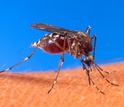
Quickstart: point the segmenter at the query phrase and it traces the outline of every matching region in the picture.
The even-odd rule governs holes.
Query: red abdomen
[[[53,36],[53,33],[46,35],[40,40],[39,48],[40,48],[44,51],[51,54],[59,54],[63,52],[63,51],[60,47],[64,48],[63,46],[64,44],[64,39],[63,35],[54,34]],[[66,51],[69,49],[68,46],[67,40],[65,40],[65,52]],[[60,46],[58,46],[54,43],[56,43]],[[54,41],[54,42],[51,40],[52,38]]]

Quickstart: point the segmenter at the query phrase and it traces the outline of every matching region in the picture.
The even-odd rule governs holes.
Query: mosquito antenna
[[[23,60],[15,65],[7,69],[0,71],[0,73],[10,70],[23,62],[29,59],[30,57],[31,59],[31,57],[37,49],[39,47],[37,46],[31,54]]]
[[[99,63],[104,62],[109,62],[119,60],[124,59],[122,58],[117,58],[115,59],[109,60],[99,61],[95,61],[93,62],[98,63],[101,62]]]

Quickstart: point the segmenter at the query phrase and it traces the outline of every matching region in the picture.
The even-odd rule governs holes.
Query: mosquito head
[[[89,54],[85,56],[84,61],[88,66],[90,66],[92,62],[93,64],[94,61],[93,56],[90,54]]]

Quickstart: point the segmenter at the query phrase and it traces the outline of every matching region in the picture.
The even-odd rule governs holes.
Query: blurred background
[[[102,1],[98,0],[20,0],[22,1],[16,0],[4,0],[6,1],[1,1],[0,6],[0,50],[1,48],[0,57],[0,71],[10,67],[19,62],[28,56],[35,48],[30,48],[31,43],[35,42],[44,36],[47,32],[31,28],[30,29],[30,25],[36,23],[43,23],[52,25],[72,30],[80,30],[85,31],[88,26],[91,25],[91,36],[96,33],[97,37],[97,40],[95,58],[96,61],[108,60],[118,58],[123,58],[124,54],[124,31],[123,33],[124,25],[124,0],[106,0]],[[12,72],[27,72],[42,71],[46,71],[50,70],[54,71],[57,69],[59,60],[61,55],[52,55],[48,53],[43,52],[41,49],[37,49],[37,50],[31,58],[18,66],[12,69]],[[74,56],[70,56],[69,54],[65,54],[65,61],[63,65],[62,69],[70,69],[74,68],[81,67],[80,59],[74,59]],[[112,63],[111,61],[107,63]]]

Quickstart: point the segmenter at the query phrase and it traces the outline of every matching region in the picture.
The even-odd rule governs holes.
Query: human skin
[[[58,79],[54,87],[50,93],[48,95],[48,91],[53,83],[54,80],[56,75],[56,72],[52,72],[24,73],[11,73],[9,72],[0,74],[0,107],[95,107],[123,107],[124,105],[124,64],[123,62],[121,63],[117,63],[106,65],[99,66],[103,69],[109,72],[116,71],[118,71],[116,73],[112,74],[107,74],[103,72],[104,76],[113,83],[115,83],[119,85],[120,86],[114,86],[110,84],[96,71],[92,71],[90,74],[92,79],[99,88],[99,89],[105,93],[105,95],[101,94],[95,87],[92,83],[89,87],[87,75],[83,72],[82,68],[74,69],[62,70],[59,75]]]

